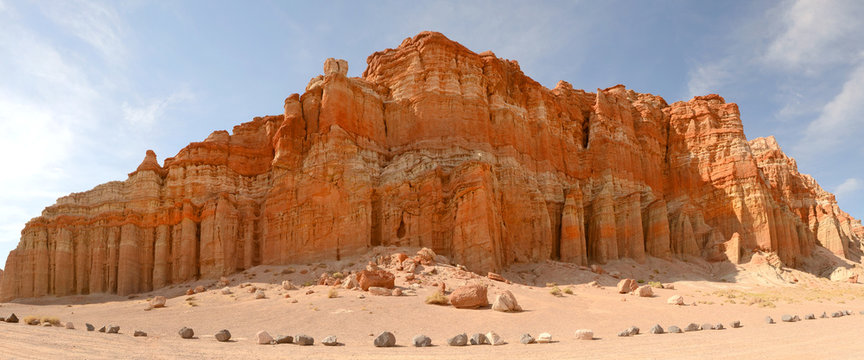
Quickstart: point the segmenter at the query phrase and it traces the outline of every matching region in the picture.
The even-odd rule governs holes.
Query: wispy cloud
[[[688,84],[688,97],[718,93],[721,86],[732,78],[729,67],[729,60],[722,60],[717,62],[701,64],[690,70]]]
[[[864,188],[864,183],[860,179],[854,178],[848,178],[834,189],[835,196],[840,197],[850,196],[851,194],[856,192]]]
[[[175,92],[163,98],[150,100],[143,104],[134,106],[126,102],[123,103],[121,109],[122,109],[124,118],[129,125],[139,128],[144,127],[149,127],[155,123],[165,112],[171,106],[182,102],[194,100],[195,97],[193,93],[184,89]]]
[[[817,153],[824,153],[830,151],[839,145],[864,136],[864,106],[864,64],[861,64],[849,74],[840,92],[829,102],[823,108],[818,117],[807,125],[805,136],[799,146]]]
[[[94,48],[101,52],[102,56],[112,62],[119,62],[126,54],[126,49],[122,40],[123,24],[117,11],[112,7],[92,1],[75,0],[73,1],[51,2],[43,4],[42,8],[45,14],[54,22],[66,28],[70,33],[84,41]]]

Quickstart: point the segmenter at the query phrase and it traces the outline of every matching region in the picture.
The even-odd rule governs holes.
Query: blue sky
[[[320,6],[304,2],[270,1],[0,1],[0,149],[4,159],[0,175],[0,262],[16,246],[23,225],[58,197],[113,180],[124,180],[143,158],[146,148],[155,150],[161,161],[192,141],[201,141],[213,130],[228,129],[255,116],[281,113],[284,97],[303,90],[309,79],[321,73],[324,59],[332,57],[348,59],[351,77],[360,75],[371,52],[398,46],[403,39],[424,30],[437,30],[477,52],[492,50],[500,57],[518,60],[524,72],[549,88],[562,79],[588,91],[624,83],[628,88],[663,96],[669,103],[715,92],[740,105],[747,138],[774,135],[787,154],[797,159],[800,171],[813,175],[823,187],[837,194],[841,207],[860,219],[864,213],[864,112],[864,2],[858,1],[635,1],[391,1],[329,1]]]

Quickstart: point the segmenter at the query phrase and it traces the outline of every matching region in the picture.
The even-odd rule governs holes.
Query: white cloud
[[[834,193],[836,197],[841,197],[850,195],[856,192],[864,187],[864,182],[856,178],[847,178],[843,183],[839,185],[835,188]]]
[[[692,97],[714,93],[718,93],[721,86],[728,81],[732,76],[728,68],[728,61],[723,60],[718,62],[702,64],[690,70],[688,82],[688,97]]]
[[[180,90],[160,99],[149,100],[145,105],[133,106],[124,101],[122,108],[124,118],[130,125],[138,127],[148,127],[154,124],[165,112],[170,106],[187,101],[194,100],[194,94],[186,90]]]
[[[850,141],[854,139],[860,139],[864,134],[864,106],[864,64],[861,64],[849,74],[840,92],[822,108],[820,115],[807,126],[805,136],[799,147],[808,149],[809,152],[818,153],[825,153],[831,151],[833,147]]]
[[[783,23],[783,31],[770,42],[762,59],[769,66],[778,66],[793,70],[799,70],[812,74],[820,71],[823,67],[839,63],[847,63],[855,58],[861,47],[861,31],[864,31],[864,24],[859,20],[864,14],[864,2],[856,0],[821,1],[811,0],[797,0],[792,5],[780,10]]]
[[[125,56],[126,50],[122,40],[122,22],[118,13],[112,8],[92,1],[76,0],[74,1],[48,2],[43,4],[42,8],[44,13],[53,21],[69,30],[73,35],[84,41],[94,48],[100,51],[105,58],[114,62],[118,62]]]

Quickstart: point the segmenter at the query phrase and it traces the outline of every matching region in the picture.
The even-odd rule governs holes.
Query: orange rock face
[[[658,96],[637,93],[620,85],[590,93],[562,81],[551,91],[524,75],[515,61],[500,59],[490,52],[475,53],[437,33],[425,32],[404,40],[401,46],[372,54],[361,78],[347,78],[347,61],[327,59],[323,74],[312,79],[302,95],[294,94],[285,99],[283,114],[258,118],[191,144],[160,165],[151,151],[125,181],[111,182],[61,198],[25,226],[19,246],[9,254],[0,288],[0,300],[34,296],[98,293],[132,294],[199,278],[215,278],[261,264],[282,264],[338,258],[380,245],[427,247],[478,273],[497,271],[510,264],[555,259],[586,265],[622,258],[698,256],[713,260],[746,261],[753,249],[776,251],[785,264],[795,266],[809,257],[814,246],[823,246],[839,256],[859,261],[864,233],[861,223],[839,209],[833,196],[821,189],[811,177],[801,174],[772,139],[746,140],[737,106],[714,94],[670,105]]]

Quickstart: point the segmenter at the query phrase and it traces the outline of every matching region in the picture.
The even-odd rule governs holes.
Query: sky
[[[310,78],[320,74],[326,57],[347,59],[350,77],[362,74],[368,54],[399,45],[403,39],[424,30],[438,31],[476,52],[491,50],[499,57],[518,60],[524,73],[552,89],[559,79],[589,91],[621,84],[637,91],[660,95],[670,103],[714,92],[739,105],[747,138],[774,135],[785,152],[797,160],[800,172],[813,175],[825,189],[835,193],[841,207],[860,220],[864,213],[864,95],[864,1],[508,1],[332,1],[322,2],[296,1],[46,1],[0,0],[0,265],[16,246],[25,223],[65,194],[88,190],[106,181],[123,180],[141,162],[147,149],[154,149],[160,162],[193,141],[201,141],[214,130],[227,129],[258,116],[281,113],[285,97],[303,91]]]

